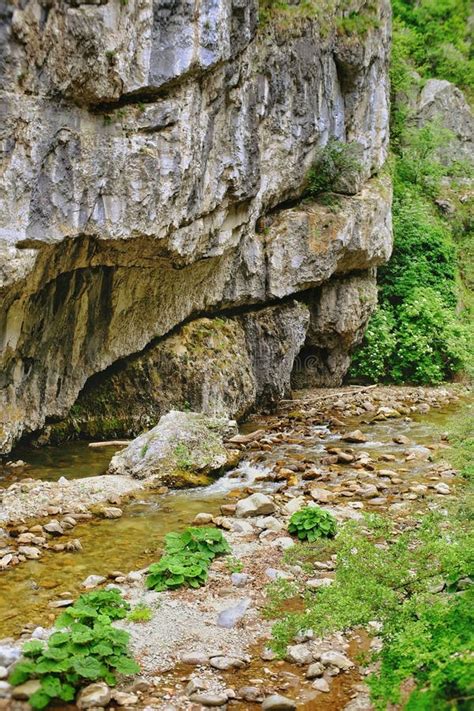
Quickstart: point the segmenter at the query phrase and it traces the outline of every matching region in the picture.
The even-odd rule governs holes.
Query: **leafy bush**
[[[97,622],[106,624],[119,619],[124,619],[130,609],[130,605],[122,596],[118,589],[109,589],[89,592],[81,595],[72,606],[61,613],[57,620],[56,625],[61,627],[65,627],[77,622],[87,625],[92,626]]]
[[[390,359],[396,346],[396,337],[394,333],[395,320],[389,308],[379,307],[372,316],[367,327],[364,338],[364,346],[356,351],[351,364],[351,374],[355,377],[377,382],[383,380],[389,368]]]
[[[165,536],[165,546],[167,554],[174,554],[182,552],[199,553],[211,560],[217,555],[229,553],[230,549],[229,545],[219,529],[210,527],[190,527],[181,533],[171,532]]]
[[[72,703],[79,688],[93,681],[102,680],[113,686],[117,681],[117,674],[131,675],[138,672],[140,668],[128,653],[129,633],[112,627],[111,620],[124,618],[129,606],[117,590],[91,592],[79,597],[72,607],[61,614],[56,623],[60,630],[53,633],[46,643],[38,640],[27,642],[23,647],[24,659],[17,663],[9,677],[9,681],[14,687],[32,678],[40,679],[41,687],[28,700],[34,709],[44,709],[54,699]]]
[[[150,565],[148,569],[147,580],[147,587],[158,591],[162,591],[179,587],[183,585],[195,588],[204,585],[207,579],[209,565],[210,561],[209,557],[201,553],[192,553],[183,551],[167,555],[163,555],[159,561]]]
[[[183,533],[171,532],[165,536],[165,553],[159,561],[151,565],[148,570],[147,586],[158,591],[185,585],[195,588],[199,587],[206,582],[209,565],[217,555],[230,553],[231,548],[220,530],[210,527],[189,527]]]
[[[332,537],[335,535],[337,526],[335,517],[329,512],[315,506],[314,507],[308,506],[296,512],[291,516],[288,528],[289,533],[296,534],[300,540],[307,540],[311,542],[323,537]]]
[[[308,193],[312,196],[316,196],[325,191],[336,190],[345,192],[344,185],[349,186],[348,192],[352,192],[351,184],[361,171],[360,154],[360,145],[354,142],[350,143],[345,143],[335,139],[330,139],[317,158],[308,175]]]

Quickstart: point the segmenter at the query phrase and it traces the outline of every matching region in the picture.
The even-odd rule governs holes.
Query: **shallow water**
[[[65,542],[70,538],[79,538],[83,547],[80,553],[46,552],[40,560],[27,562],[0,574],[0,637],[18,633],[27,621],[48,625],[57,613],[47,604],[62,597],[75,597],[81,590],[81,583],[90,574],[106,575],[115,570],[128,571],[143,568],[158,557],[164,536],[167,532],[188,526],[198,512],[218,513],[221,505],[232,501],[242,487],[250,486],[267,490],[276,487],[272,482],[255,480],[277,461],[297,462],[302,458],[317,461],[326,446],[337,444],[340,436],[319,425],[304,428],[304,437],[299,432],[295,437],[300,443],[277,443],[269,451],[249,453],[249,457],[264,460],[257,463],[243,462],[238,469],[227,474],[208,487],[162,495],[147,493],[125,505],[123,517],[117,520],[96,519],[76,526],[61,542]],[[29,462],[32,467],[14,473],[15,478],[33,477],[52,480],[64,476],[70,478],[95,475],[104,471],[113,452],[111,448],[95,450],[88,447],[86,443],[73,443],[39,450],[17,450],[15,456]],[[439,442],[439,435],[458,406],[432,411],[425,415],[416,416],[410,421],[401,418],[365,425],[359,417],[353,424],[370,436],[370,443],[343,445],[357,450],[368,450],[374,459],[383,454],[394,454],[399,460],[406,447],[394,444],[392,439],[395,435],[406,434],[412,442],[411,447]],[[402,464],[407,483],[422,481],[429,462],[414,460]],[[376,468],[397,468],[396,462],[376,462]],[[272,421],[264,417],[257,423],[262,429]],[[340,480],[345,479],[345,472],[341,469]]]
[[[18,447],[9,454],[8,459],[12,461],[23,460],[28,466],[17,468],[8,468],[0,464],[0,487],[8,486],[12,483],[27,477],[48,481],[55,481],[64,476],[69,479],[94,476],[104,473],[115,450],[109,447],[99,448],[90,448],[87,442],[80,441],[78,442],[68,442],[58,446],[47,446],[40,448],[36,448],[24,446]]]

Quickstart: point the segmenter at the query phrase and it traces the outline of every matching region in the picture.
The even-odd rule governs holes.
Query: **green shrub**
[[[157,591],[162,591],[183,586],[187,586],[195,588],[201,587],[207,581],[208,569],[210,561],[209,557],[201,553],[192,553],[185,551],[167,555],[163,555],[159,561],[150,565],[148,569],[146,585],[149,589],[153,589]]]
[[[350,374],[353,377],[375,382],[382,381],[390,368],[389,364],[396,345],[396,337],[394,333],[395,320],[389,308],[379,307],[372,316],[367,327],[364,338],[364,345],[357,350],[352,360]]]
[[[165,536],[165,546],[167,554],[174,554],[182,552],[199,553],[211,560],[217,555],[229,553],[231,549],[222,533],[219,529],[211,527],[190,527],[181,533],[172,532]]]
[[[289,533],[297,535],[299,540],[307,540],[311,542],[319,538],[332,537],[335,535],[337,526],[336,520],[332,514],[317,506],[308,506],[296,512],[291,516],[288,528]]]
[[[139,672],[140,668],[128,654],[129,634],[112,626],[111,621],[125,617],[129,606],[117,590],[91,592],[79,597],[72,607],[61,614],[56,623],[56,627],[62,628],[52,634],[46,643],[38,640],[27,642],[23,647],[24,659],[17,663],[9,677],[9,682],[15,686],[23,683],[29,679],[39,679],[42,687],[30,697],[29,702],[34,709],[43,709],[55,700],[69,702],[73,701],[80,687],[94,681],[103,680],[112,687],[117,681],[117,674],[131,675]]]
[[[360,154],[360,146],[357,142],[345,143],[333,138],[329,140],[318,156],[308,175],[308,195],[316,196],[323,192],[334,190],[345,192],[344,187],[346,183],[350,186],[361,171]],[[349,187],[349,192],[353,191]]]

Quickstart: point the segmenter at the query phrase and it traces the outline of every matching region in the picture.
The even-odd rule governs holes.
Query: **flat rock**
[[[182,663],[194,666],[202,666],[208,664],[209,660],[209,656],[207,653],[199,651],[189,651],[181,654],[180,659]]]
[[[95,575],[91,574],[82,582],[81,586],[86,589],[92,589],[105,582],[106,582],[106,577],[99,575]]]
[[[39,680],[35,679],[30,679],[24,683],[12,688],[12,698],[20,700],[28,700],[32,694],[34,694],[40,688],[41,684]]]
[[[316,690],[324,693],[328,693],[330,691],[330,687],[328,683],[325,678],[321,678],[315,680],[312,685],[312,688]]]
[[[111,692],[108,686],[103,682],[97,682],[87,686],[81,690],[76,701],[77,709],[86,709],[105,706],[111,701]]]
[[[368,441],[368,437],[360,430],[355,430],[342,437],[343,441],[353,443],[364,443]]]
[[[262,704],[262,711],[291,711],[296,710],[297,706],[296,702],[290,699],[279,694],[274,694],[265,698]]]
[[[300,665],[305,664],[310,664],[313,660],[313,654],[309,648],[306,644],[299,644],[295,645],[291,645],[287,647],[285,658],[288,662]]]
[[[227,703],[228,697],[227,693],[223,692],[219,693],[215,692],[209,692],[206,691],[193,694],[190,698],[191,701],[195,702],[207,707],[217,707],[222,706]]]
[[[270,514],[275,511],[275,505],[272,499],[264,494],[260,493],[256,493],[237,502],[235,516],[244,518]]]
[[[340,652],[334,650],[330,650],[321,654],[320,660],[323,665],[328,666],[334,666],[342,670],[346,670],[354,667],[354,663],[346,656]]]

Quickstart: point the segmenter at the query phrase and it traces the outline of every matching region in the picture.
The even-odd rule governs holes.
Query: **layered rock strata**
[[[255,0],[204,0],[198,6],[184,0],[73,1],[0,1],[0,85],[2,114],[0,172],[0,451],[7,452],[23,434],[41,429],[47,421],[65,418],[89,379],[117,364],[121,369],[126,358],[143,352],[145,359],[160,339],[179,337],[179,327],[190,319],[242,312],[242,318],[231,321],[237,333],[229,352],[245,341],[243,356],[249,380],[240,402],[228,406],[227,415],[251,408],[260,394],[285,392],[301,337],[289,329],[282,345],[284,374],[269,378],[253,364],[266,349],[266,328],[259,325],[261,307],[268,306],[291,312],[297,307],[285,301],[304,296],[308,325],[314,311],[310,291],[346,274],[363,273],[373,282],[373,268],[388,258],[391,246],[389,185],[377,175],[386,157],[388,134],[388,66],[390,14],[387,0],[340,9],[337,4],[321,19],[306,16],[303,9],[288,23],[269,20],[259,26]],[[347,192],[334,201],[300,204],[312,162],[330,138],[358,144],[359,169]],[[363,35],[346,34],[341,23],[342,13],[369,13],[372,19]],[[333,379],[340,379],[344,367],[336,367]]]

